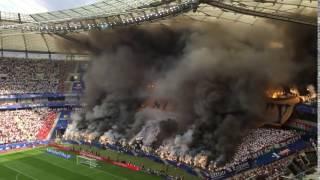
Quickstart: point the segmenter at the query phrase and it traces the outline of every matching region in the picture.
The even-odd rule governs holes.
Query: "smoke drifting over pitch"
[[[269,120],[264,118],[265,104],[265,90],[270,87],[296,84],[295,78],[299,76],[306,70],[310,70],[309,62],[314,65],[312,53],[300,51],[301,41],[305,35],[288,33],[287,29],[294,28],[289,25],[277,25],[266,23],[260,26],[250,27],[240,25],[222,24],[213,24],[209,25],[188,22],[182,25],[160,25],[133,27],[112,30],[104,32],[92,32],[88,36],[72,37],[77,40],[77,45],[68,43],[65,47],[81,51],[85,50],[93,53],[93,60],[85,77],[85,84],[86,88],[84,100],[88,105],[84,113],[76,114],[73,118],[73,123],[66,132],[66,136],[73,136],[77,133],[85,133],[97,137],[104,135],[114,140],[124,138],[128,141],[142,136],[144,145],[156,149],[165,147],[177,154],[196,154],[204,150],[213,160],[224,161],[230,159],[242,137],[251,129]],[[165,100],[174,107],[174,111],[166,110],[165,106],[160,103],[159,108],[146,107],[141,109],[141,105],[150,98]],[[155,88],[151,91],[146,88],[150,83],[155,84]],[[307,27],[301,31],[310,31]]]

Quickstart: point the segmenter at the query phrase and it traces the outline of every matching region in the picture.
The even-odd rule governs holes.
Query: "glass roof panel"
[[[46,26],[49,28],[58,24],[59,28],[69,26],[82,28],[81,22],[85,25],[93,23],[103,23],[107,20],[119,20],[118,17],[126,19],[142,16],[149,13],[153,13],[164,8],[180,4],[177,0],[169,4],[161,4],[161,0],[103,0],[94,4],[72,9],[42,13],[28,15],[24,14],[1,12],[0,26],[0,40],[2,41],[4,49],[11,49],[25,51],[30,51],[59,52],[64,51],[57,47],[57,40],[64,40],[61,36],[45,34],[41,34],[39,30],[31,31],[22,28],[28,27],[33,25],[37,27]],[[159,19],[159,21],[145,22],[148,23],[154,23],[173,22],[187,19],[196,21],[217,22],[215,21],[239,22],[250,25],[261,22],[264,18],[244,13],[247,9],[256,13],[268,13],[277,16],[283,16],[290,17],[301,22],[311,22],[316,21],[317,1],[313,0],[283,0],[279,1],[275,0],[236,0],[228,1],[214,1],[226,6],[228,8],[222,8],[216,5],[200,4],[196,12],[189,11],[182,14]],[[87,22],[87,20],[94,17],[97,21],[91,21]],[[180,3],[186,3],[190,0],[181,0]],[[87,33],[87,31],[80,31],[80,33]],[[10,26],[16,26],[13,28]]]

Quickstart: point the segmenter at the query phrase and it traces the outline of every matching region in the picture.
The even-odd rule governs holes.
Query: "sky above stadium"
[[[93,3],[97,1],[98,0],[0,0],[0,11],[15,12],[19,12],[27,14],[51,11],[66,9],[77,7],[84,5]]]

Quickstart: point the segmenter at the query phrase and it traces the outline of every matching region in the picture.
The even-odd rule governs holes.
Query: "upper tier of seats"
[[[0,95],[6,94],[27,93],[46,93],[63,92],[67,90],[64,85],[64,81],[68,78],[69,73],[74,72],[76,65],[76,63],[68,61],[60,61],[38,60],[30,60],[8,59],[0,59]]]

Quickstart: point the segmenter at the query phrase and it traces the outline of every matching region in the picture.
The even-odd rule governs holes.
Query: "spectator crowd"
[[[182,155],[177,154],[175,151],[170,151],[166,148],[161,147],[155,151],[162,159],[181,162],[185,164],[203,169],[207,169],[212,172],[219,171],[226,169],[239,164],[248,160],[248,159],[255,158],[259,155],[261,155],[270,150],[276,145],[280,145],[280,143],[286,142],[291,140],[300,138],[300,134],[293,130],[289,130],[270,128],[258,128],[249,132],[249,134],[243,138],[242,142],[239,145],[231,161],[230,161],[222,167],[217,165],[217,163],[213,161],[209,161],[209,153],[204,151],[197,154],[193,155],[187,153]]]
[[[279,179],[280,176],[284,174],[289,164],[293,159],[295,156],[296,155],[291,155],[293,156],[290,156],[274,162],[265,166],[260,167],[258,168],[252,169],[240,174],[233,177],[232,179],[237,180],[257,179],[267,179],[265,180]]]
[[[218,166],[217,163],[209,160],[210,152],[204,151],[190,154],[185,146],[186,151],[182,153],[165,146],[160,146],[156,150],[138,143],[140,142],[130,143],[124,139],[100,139],[101,144],[112,142],[124,150],[133,152],[133,154],[142,153],[159,158],[164,161],[171,161],[184,164],[193,168],[197,168],[212,173],[228,169],[260,155],[273,148],[274,146],[300,137],[300,134],[292,130],[288,130],[269,128],[258,128],[249,132],[238,146],[232,160],[223,166]],[[36,60],[0,59],[0,95],[12,94],[35,93],[49,93],[64,92],[68,89],[64,83],[70,73],[76,69],[76,64],[72,62],[58,61]],[[10,111],[0,111],[0,144],[4,144],[27,141],[33,141],[46,138],[52,128],[54,121],[57,116],[57,111],[43,108],[44,109],[29,109]],[[248,179],[254,176],[264,176],[281,173],[281,167],[286,166],[292,160],[289,158],[285,158],[267,166],[254,169],[235,177],[235,179]],[[77,134],[70,138],[77,137],[72,140],[83,140],[87,136],[88,142],[99,137],[94,136],[90,139],[90,135],[83,135]],[[46,102],[46,100],[40,99],[21,100],[21,103],[35,103]],[[143,169],[151,174],[164,174],[164,172],[158,172],[148,168]],[[9,105],[17,103],[14,101],[2,101],[0,105]],[[179,179],[179,177],[172,177],[172,179]]]
[[[64,85],[64,81],[68,78],[68,73],[73,72],[75,68],[75,63],[67,61],[60,61],[38,60],[29,60],[7,59],[0,59],[0,95],[8,94],[27,93],[46,93],[63,92],[65,89]]]
[[[184,154],[169,147],[161,146],[156,149],[152,149],[151,147],[147,147],[141,144],[141,139],[133,143],[129,142],[122,138],[117,140],[113,138],[114,139],[107,140],[105,136],[101,136],[99,140],[100,144],[110,144],[110,143],[119,147],[118,151],[127,152],[134,152],[131,154],[144,154],[149,156],[158,157],[163,161],[168,161],[175,162],[178,164],[183,164],[191,168],[197,168],[201,170],[205,171],[209,173],[213,173],[218,172],[224,170],[229,170],[245,162],[251,158],[257,158],[252,155],[261,155],[271,150],[275,145],[283,143],[292,142],[300,138],[301,134],[293,130],[289,130],[270,128],[259,128],[251,131],[245,136],[240,144],[239,144],[237,149],[232,160],[223,165],[224,166],[219,165],[214,161],[210,161],[209,157],[210,153],[205,151],[201,151],[197,153],[186,151]],[[85,134],[77,133],[72,137],[65,137],[66,139],[81,140],[87,140],[88,143],[91,143],[96,136],[91,134],[87,135]]]
[[[236,161],[243,161],[248,159],[252,157],[252,154],[256,153],[274,145],[298,136],[298,134],[296,131],[279,129],[269,128],[260,128],[253,130],[245,137],[244,137],[242,142],[238,147],[235,155],[233,159]]]
[[[52,126],[53,122],[56,117],[57,113],[51,110],[42,108],[44,109],[21,110],[9,111],[0,111],[0,144],[5,144],[18,142],[29,141],[34,141],[40,138],[46,138],[45,135],[47,135],[50,130]]]

